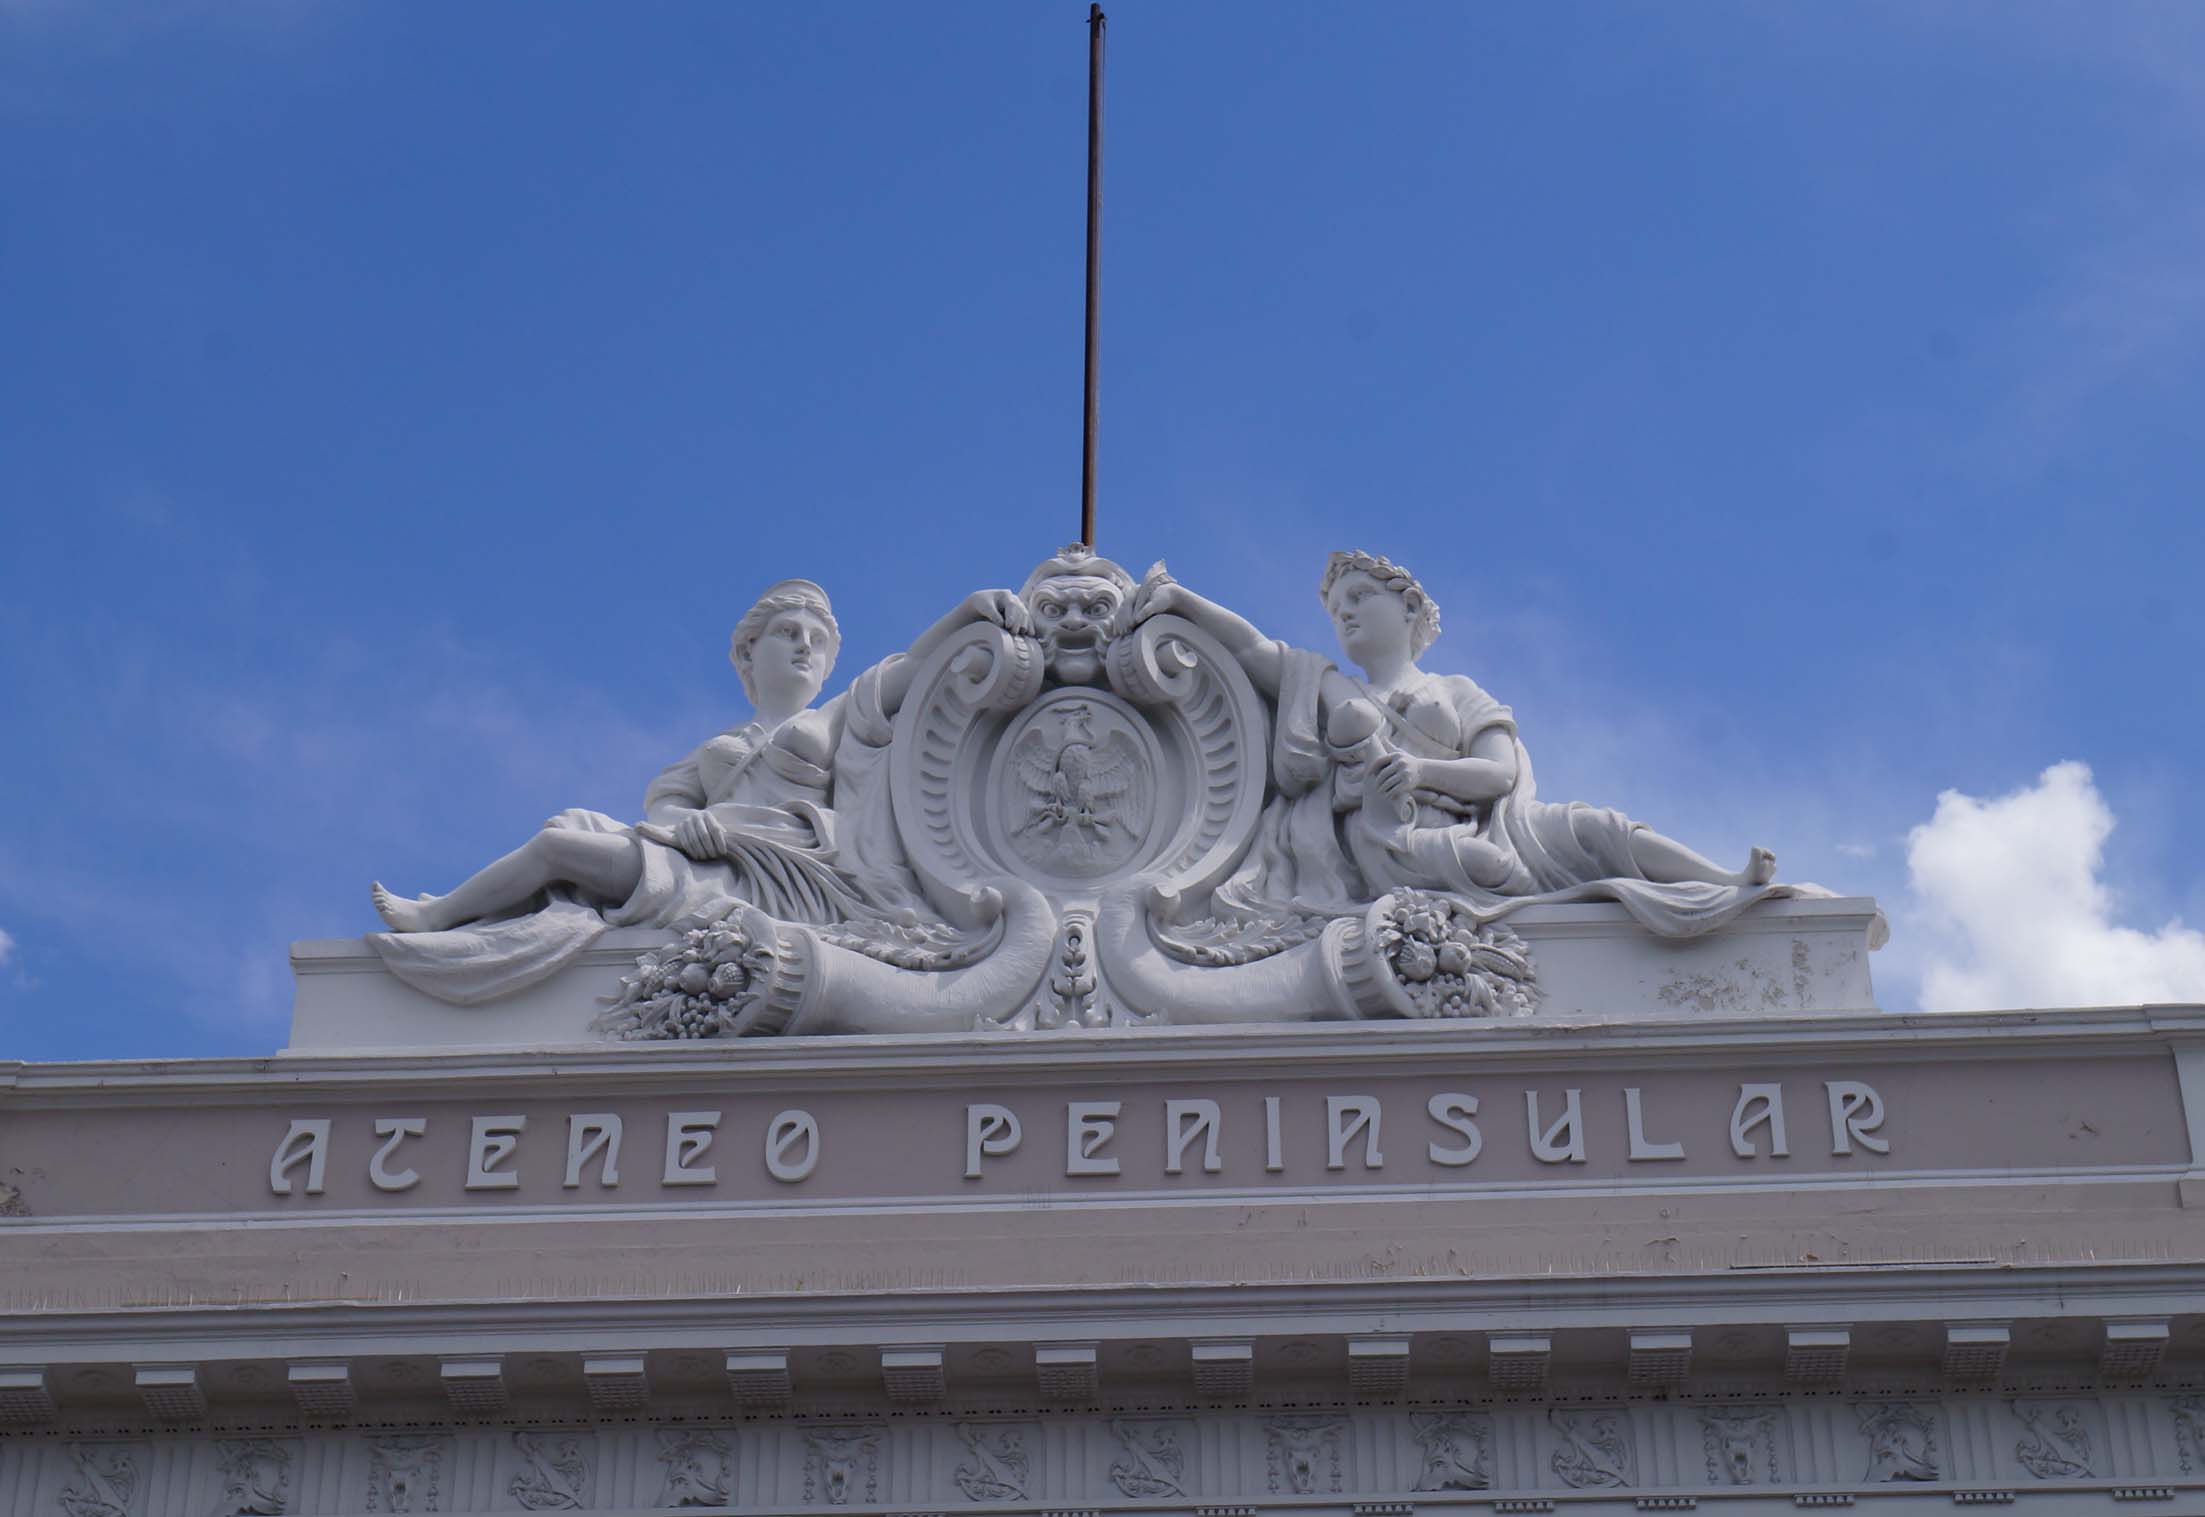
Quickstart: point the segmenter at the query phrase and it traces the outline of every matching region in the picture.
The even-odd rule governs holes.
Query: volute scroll
[[[1199,692],[1206,663],[1192,638],[1200,635],[1190,622],[1175,616],[1160,615],[1111,641],[1106,666],[1112,689],[1136,705],[1147,706],[1182,702]]]

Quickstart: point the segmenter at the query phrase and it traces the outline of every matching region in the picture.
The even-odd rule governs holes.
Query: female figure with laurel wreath
[[[1247,866],[1219,893],[1226,906],[1243,911],[1269,904],[1336,912],[1400,887],[1444,890],[1467,899],[1486,920],[1534,901],[1613,898],[1657,934],[1685,937],[1712,929],[1766,896],[1814,888],[1772,885],[1775,857],[1756,847],[1742,870],[1728,870],[1617,810],[1538,800],[1529,759],[1511,711],[1466,676],[1426,673],[1416,662],[1439,636],[1439,608],[1415,577],[1387,558],[1352,550],[1331,554],[1318,588],[1344,652],[1364,673],[1359,680],[1313,654],[1270,639],[1238,616],[1167,580],[1145,587],[1135,620],[1170,611],[1202,625],[1234,652],[1259,687],[1278,701],[1273,776],[1281,793]]]

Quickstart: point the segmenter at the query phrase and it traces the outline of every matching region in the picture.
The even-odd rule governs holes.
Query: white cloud
[[[17,945],[13,936],[4,929],[0,929],[0,967],[4,967],[10,963]]]
[[[2205,1000],[2205,934],[2173,920],[2150,932],[2116,922],[2120,902],[2100,878],[2104,846],[2116,822],[2085,764],[2067,761],[2046,769],[2034,785],[1985,801],[1950,790],[1940,795],[1933,818],[1908,834],[1910,882],[1928,935],[1920,991],[1925,1009],[1964,1010]]]

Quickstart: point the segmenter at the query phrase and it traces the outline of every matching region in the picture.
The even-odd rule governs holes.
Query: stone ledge
[[[1657,939],[1636,924],[1620,906],[1601,902],[1526,907],[1506,920],[1531,949],[1543,995],[1541,1012],[1525,1021],[1554,1026],[1637,1021],[1691,1021],[1875,1010],[1867,946],[1877,907],[1867,898],[1783,898],[1764,901],[1718,932],[1688,940]],[[290,1052],[601,1045],[589,1022],[642,952],[664,945],[671,932],[620,928],[607,932],[557,975],[502,1000],[473,1008],[445,1005],[397,980],[363,938],[294,942],[290,956],[296,982]]]

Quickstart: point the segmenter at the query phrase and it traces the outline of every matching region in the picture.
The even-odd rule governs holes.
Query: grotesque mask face
[[[802,609],[777,611],[768,620],[750,648],[748,678],[762,700],[791,699],[806,705],[816,696],[831,670],[836,650],[836,637],[818,616]]]
[[[1103,676],[1103,656],[1112,637],[1123,596],[1117,584],[1099,576],[1069,575],[1046,578],[1028,595],[1028,606],[1051,673],[1063,684],[1097,684]]]
[[[1341,575],[1325,598],[1341,647],[1356,663],[1367,669],[1375,662],[1408,657],[1412,648],[1414,616],[1404,596],[1359,569]]]

